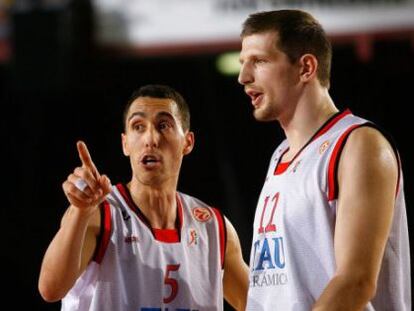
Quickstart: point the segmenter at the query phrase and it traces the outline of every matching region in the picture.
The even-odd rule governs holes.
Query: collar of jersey
[[[168,243],[177,243],[181,241],[181,232],[183,220],[183,208],[181,200],[177,192],[176,197],[177,204],[176,229],[162,229],[152,228],[148,218],[144,215],[140,209],[134,202],[127,186],[119,182],[116,186],[122,196],[128,205],[129,208],[136,214],[138,218],[150,231],[154,238],[158,241]]]

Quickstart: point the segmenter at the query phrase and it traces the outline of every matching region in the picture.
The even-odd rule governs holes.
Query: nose
[[[246,63],[245,63],[241,65],[239,74],[238,78],[238,82],[243,85],[249,84],[253,82],[254,80],[251,70],[248,64]]]
[[[146,131],[144,137],[144,139],[145,147],[150,148],[155,148],[159,146],[160,137],[160,133],[158,131],[155,127],[156,126],[149,126]]]

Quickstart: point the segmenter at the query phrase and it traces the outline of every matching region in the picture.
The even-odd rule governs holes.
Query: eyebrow
[[[134,117],[138,116],[144,118],[148,117],[147,116],[147,114],[143,112],[138,111],[131,114],[128,118],[128,124]],[[168,112],[162,111],[158,113],[157,113],[156,117],[158,118],[162,117],[166,117],[170,119],[174,120],[174,117]]]
[[[146,116],[147,115],[143,112],[135,112],[133,113],[129,116],[127,120],[128,122],[129,123],[131,119],[132,119],[136,116],[139,116],[145,118]]]
[[[170,119],[175,120],[171,113],[163,111],[159,112],[159,114],[158,112],[157,117],[166,117]]]

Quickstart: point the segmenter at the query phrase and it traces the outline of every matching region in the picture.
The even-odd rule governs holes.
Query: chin
[[[255,110],[253,114],[255,119],[258,121],[263,122],[268,122],[273,121],[275,120],[274,116],[273,116],[269,113],[265,111]]]
[[[146,186],[152,186],[160,184],[161,180],[161,178],[157,175],[152,175],[152,176],[148,174],[143,174],[137,178],[139,182],[140,183]]]

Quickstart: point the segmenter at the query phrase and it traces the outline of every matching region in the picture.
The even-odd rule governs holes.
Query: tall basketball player
[[[61,222],[61,227],[50,244],[43,259],[39,280],[39,290],[45,301],[57,301],[62,299],[62,310],[128,311],[223,310],[223,295],[236,310],[244,310],[248,286],[248,268],[243,260],[237,234],[228,220],[216,209],[195,198],[177,191],[178,177],[183,157],[192,151],[194,144],[194,135],[190,130],[190,117],[187,104],[179,93],[167,86],[149,85],[141,88],[134,93],[124,112],[124,132],[122,136],[123,153],[130,158],[132,176],[129,183],[112,186],[108,178],[98,172],[84,143],[80,141],[77,145],[82,166],[76,168],[63,184],[63,190],[70,204]]]
[[[252,103],[254,117],[259,121],[278,121],[287,138],[276,148],[270,162],[266,179],[257,204],[250,262],[250,285],[248,295],[247,310],[252,311],[392,310],[411,311],[411,292],[408,233],[401,166],[397,152],[391,143],[374,124],[354,115],[348,110],[338,111],[328,92],[330,81],[331,46],[321,25],[308,13],[296,10],[282,10],[251,14],[244,23],[242,31],[241,68],[239,79]]]

